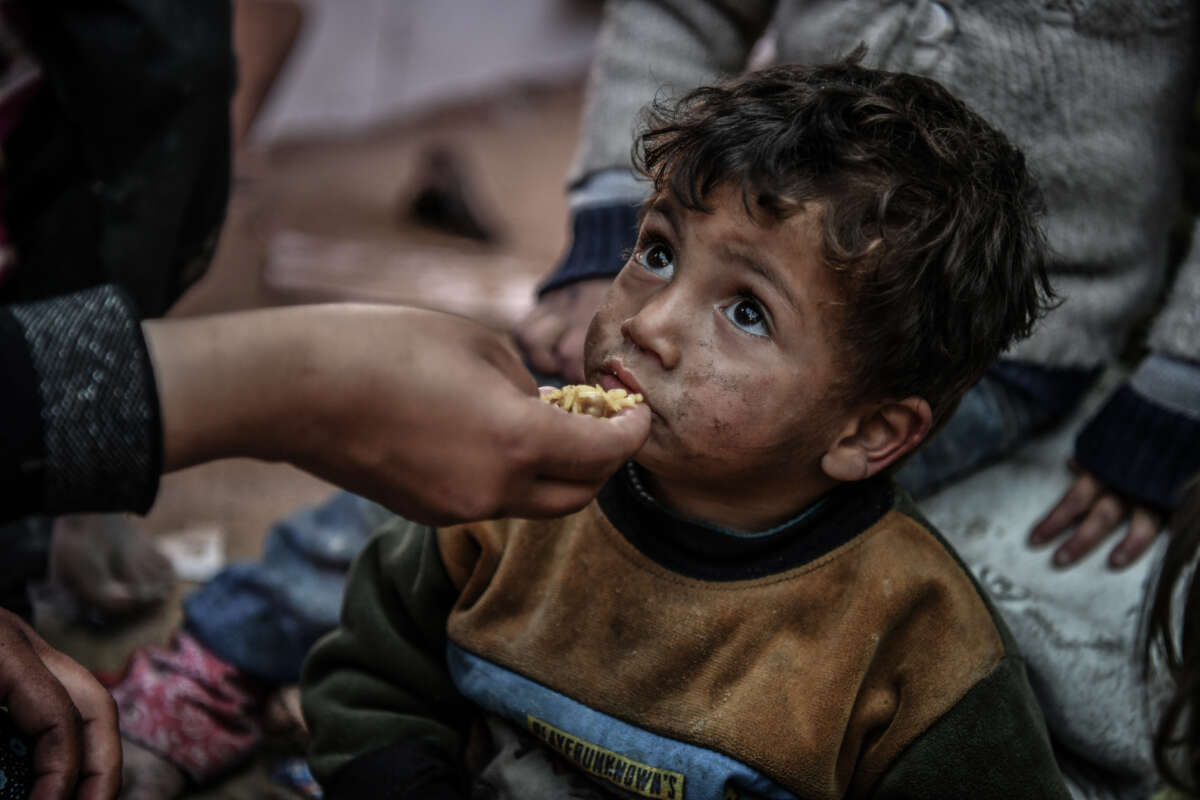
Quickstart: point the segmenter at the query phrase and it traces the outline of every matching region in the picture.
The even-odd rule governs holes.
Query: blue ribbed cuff
[[[1076,444],[1076,459],[1083,467],[1112,488],[1137,500],[1164,508],[1174,508],[1178,503],[1178,491],[1188,478],[1200,471],[1200,418],[1183,414],[1154,403],[1126,384],[1120,387],[1078,436]]]
[[[572,239],[568,251],[554,273],[549,276],[539,289],[539,296],[557,288],[582,280],[601,277],[612,278],[620,271],[626,254],[637,242],[639,204],[622,203],[584,208],[575,211],[572,221]]]

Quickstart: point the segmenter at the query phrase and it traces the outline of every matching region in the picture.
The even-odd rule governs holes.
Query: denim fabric
[[[351,562],[377,528],[390,514],[384,508],[344,491],[317,508],[301,511],[277,523],[269,533],[261,562],[234,564],[223,570],[184,601],[184,629],[228,663],[257,678],[285,683],[296,682],[305,654],[318,638],[337,625],[346,574]]]
[[[1005,456],[1030,437],[1059,422],[1076,407],[1102,370],[1098,368],[1049,368],[1025,362],[1002,360],[992,365],[980,380],[964,394],[959,406],[941,430],[908,459],[896,474],[896,479],[915,499],[921,499],[945,485]]]

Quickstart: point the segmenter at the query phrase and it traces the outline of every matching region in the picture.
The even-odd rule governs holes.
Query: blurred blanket
[[[148,647],[138,650],[112,692],[117,702],[122,736],[141,745],[177,765],[195,783],[208,782],[244,762],[255,752],[263,738],[262,716],[267,695],[281,684],[295,682],[308,647],[337,624],[346,570],[387,512],[374,504],[343,491],[316,508],[302,510],[278,522],[269,533],[263,557],[259,562],[234,564],[220,572],[184,601],[184,625],[166,648]]]
[[[1151,748],[1153,724],[1166,684],[1161,678],[1146,682],[1140,661],[1144,599],[1165,545],[1163,536],[1139,561],[1119,572],[1107,567],[1108,552],[1125,532],[1124,526],[1077,565],[1064,570],[1052,566],[1053,545],[1036,549],[1027,545],[1031,527],[1056,504],[1075,478],[1066,465],[1078,430],[1120,378],[1109,373],[1065,425],[1024,445],[1006,460],[954,484],[920,503],[923,511],[954,546],[1001,611],[1025,657],[1032,686],[1039,697],[1063,772],[1076,798],[1146,798],[1153,791],[1155,770]]]

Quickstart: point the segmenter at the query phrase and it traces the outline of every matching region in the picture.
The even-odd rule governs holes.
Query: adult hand
[[[235,454],[288,462],[378,502],[415,521],[439,524],[504,516],[539,517],[562,515],[586,505],[610,475],[639,449],[649,432],[650,416],[646,407],[632,408],[609,420],[566,414],[538,399],[536,385],[505,336],[449,314],[394,307],[341,304],[270,309],[203,318],[144,323],[158,380],[167,470]]]
[[[1114,532],[1125,519],[1129,519],[1128,529],[1124,537],[1111,552],[1108,559],[1110,566],[1117,568],[1126,567],[1144,553],[1162,526],[1162,516],[1150,508],[1136,504],[1111,491],[1093,475],[1081,469],[1072,461],[1071,466],[1078,476],[1074,483],[1052,510],[1032,530],[1030,540],[1034,545],[1049,542],[1074,525],[1075,531],[1056,551],[1053,558],[1056,566],[1070,566],[1092,551],[1102,540]]]
[[[7,707],[17,728],[32,740],[34,783],[30,797],[39,800],[50,798],[79,798],[83,800],[107,800],[116,796],[121,784],[121,750],[116,707],[111,695],[81,666],[53,648],[16,615],[0,609],[0,704]]]
[[[583,351],[588,326],[612,282],[610,277],[580,281],[546,293],[537,304],[515,328],[514,336],[535,370],[548,375],[561,375],[570,383],[584,382]]]

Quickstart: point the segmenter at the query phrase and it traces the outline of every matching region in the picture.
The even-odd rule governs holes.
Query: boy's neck
[[[774,486],[746,486],[726,487],[724,491],[714,491],[712,486],[698,486],[688,483],[665,480],[643,470],[641,476],[645,483],[645,488],[657,502],[686,517],[738,532],[753,533],[769,530],[793,518],[840,483],[823,475],[796,479],[784,493]]]

